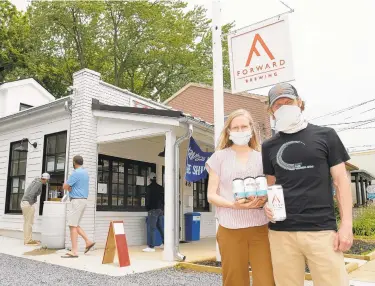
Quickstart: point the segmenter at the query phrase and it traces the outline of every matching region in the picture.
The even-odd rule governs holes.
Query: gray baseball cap
[[[297,91],[294,86],[288,83],[280,83],[275,85],[275,86],[271,88],[268,94],[269,100],[269,106],[272,106],[275,101],[280,98],[285,98],[296,99],[299,97]]]

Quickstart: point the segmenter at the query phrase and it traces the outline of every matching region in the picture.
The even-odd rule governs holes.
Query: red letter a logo
[[[273,60],[275,59],[273,55],[263,40],[259,34],[256,34],[253,41],[248,58],[245,65],[247,68],[250,64],[254,53],[258,56],[260,56],[260,54],[256,47],[258,41],[266,52],[270,59]]]

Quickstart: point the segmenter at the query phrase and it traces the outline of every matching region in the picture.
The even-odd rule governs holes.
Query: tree
[[[33,77],[38,80],[53,94],[57,97],[66,95],[68,86],[72,84],[72,74],[80,69],[87,68],[100,72],[103,80],[146,97],[164,100],[191,81],[212,84],[212,38],[210,28],[210,22],[206,17],[206,11],[200,5],[189,11],[186,11],[187,4],[182,1],[145,1],[33,1],[24,16],[26,31],[30,31],[22,47],[27,47],[22,54],[26,69],[18,70],[19,76]],[[226,39],[223,43],[225,69],[229,66]],[[223,27],[224,34],[234,26],[230,24]],[[229,83],[229,71],[225,70],[225,84]]]
[[[6,81],[10,81],[22,78],[24,74],[29,74],[25,56],[30,48],[27,41],[30,31],[27,16],[17,10],[15,6],[8,1],[1,1],[0,4],[0,83]]]

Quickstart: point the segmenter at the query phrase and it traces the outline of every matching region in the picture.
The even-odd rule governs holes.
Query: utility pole
[[[221,9],[220,0],[213,0],[212,5],[212,27],[213,67],[213,79],[214,101],[214,132],[215,148],[217,147],[218,141],[220,134],[223,129],[224,125],[224,98],[223,75],[223,65],[222,48],[221,35],[222,37],[221,28]],[[217,261],[221,261],[219,249],[217,242],[216,243],[216,257]],[[219,225],[216,219],[216,233]]]

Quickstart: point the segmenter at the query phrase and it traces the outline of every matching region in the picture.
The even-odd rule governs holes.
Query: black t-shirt
[[[163,210],[164,208],[164,188],[160,185],[155,182],[157,181],[152,181],[150,185],[147,187],[146,194],[146,207],[147,211],[149,211],[155,209],[159,209]]]
[[[282,185],[284,192],[287,219],[284,221],[269,224],[271,230],[286,231],[305,231],[336,230],[337,226],[334,211],[333,192],[330,172],[330,168],[350,159],[348,154],[339,137],[334,129],[309,124],[306,128],[294,134],[278,133],[262,145],[262,151],[263,167],[265,175],[271,175],[276,177],[276,184]]]

